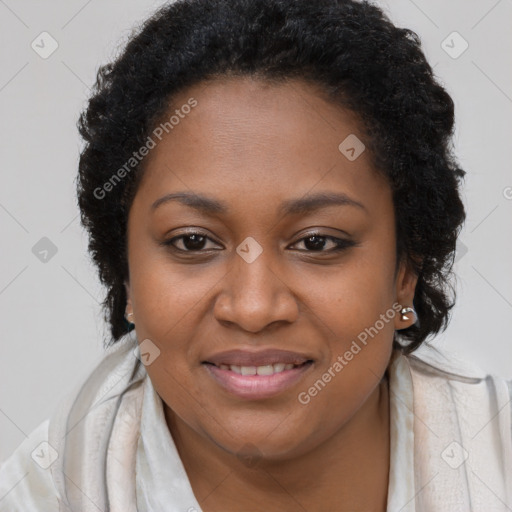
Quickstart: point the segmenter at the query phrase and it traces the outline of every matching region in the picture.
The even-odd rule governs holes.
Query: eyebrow
[[[364,205],[343,193],[320,192],[300,198],[284,201],[278,210],[278,214],[283,216],[292,215],[304,214],[321,209],[334,206],[353,206],[367,211]],[[171,201],[176,201],[182,204],[190,207],[206,215],[229,214],[229,208],[226,203],[200,194],[188,192],[169,193],[155,201],[151,206],[151,211],[155,211],[160,206]]]

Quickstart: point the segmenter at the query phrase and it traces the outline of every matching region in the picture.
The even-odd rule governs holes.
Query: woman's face
[[[395,220],[390,186],[372,168],[369,156],[358,141],[364,138],[353,115],[324,101],[312,86],[298,80],[277,86],[249,78],[234,78],[197,84],[176,98],[168,117],[175,116],[171,123],[151,135],[156,145],[145,159],[146,170],[129,214],[128,233],[129,280],[126,284],[137,335],[152,383],[165,404],[167,420],[236,455],[255,445],[259,453],[272,459],[284,459],[313,450],[349,422],[377,390],[390,358],[394,330],[409,327],[414,320],[402,321],[397,305],[411,306],[416,280],[403,266],[395,273]],[[172,193],[176,199],[161,200]]]

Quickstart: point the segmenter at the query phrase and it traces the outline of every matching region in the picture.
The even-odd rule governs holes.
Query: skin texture
[[[166,419],[195,493],[204,511],[381,511],[386,509],[389,463],[389,397],[386,370],[390,358],[394,330],[409,327],[416,319],[402,320],[398,312],[326,386],[304,406],[297,399],[299,392],[307,391],[366,328],[372,326],[395,303],[411,306],[417,278],[402,265],[396,270],[394,215],[391,190],[384,178],[373,170],[367,150],[351,162],[337,148],[350,133],[365,141],[354,114],[326,102],[312,85],[298,80],[276,86],[254,78],[240,77],[200,83],[176,97],[171,112],[192,97],[199,103],[147,156],[145,173],[129,213],[128,238],[129,281],[127,313],[131,313],[139,342],[149,338],[160,350],[160,354],[146,369],[164,404]],[[229,394],[215,382],[201,362],[214,353],[234,348],[278,348],[306,353],[315,361],[298,383],[273,398],[247,401]],[[277,211],[282,202],[322,191],[344,193],[364,206],[342,205],[284,217]],[[227,214],[205,215],[172,200],[151,211],[152,203],[170,192],[191,191],[224,201],[231,211]],[[159,243],[184,234],[191,226],[209,238],[202,246],[180,238],[174,244],[183,250],[196,247],[205,253],[178,254]],[[250,235],[264,251],[250,264],[235,250]],[[335,254],[333,241],[306,243],[311,232],[357,242]]]

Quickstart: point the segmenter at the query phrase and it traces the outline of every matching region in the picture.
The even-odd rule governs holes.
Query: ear
[[[404,260],[400,265],[397,275],[395,284],[396,290],[396,302],[401,305],[401,308],[409,307],[413,308],[413,301],[418,277],[409,263]],[[403,316],[399,311],[394,320],[395,329],[398,330],[407,328],[414,324],[417,320],[416,314],[412,312],[405,315],[406,319]]]

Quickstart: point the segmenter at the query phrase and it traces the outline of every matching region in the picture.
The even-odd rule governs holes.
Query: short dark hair
[[[163,6],[140,26],[114,61],[99,68],[92,95],[78,122],[79,131],[85,143],[80,156],[77,189],[82,224],[89,233],[89,250],[108,292],[102,305],[111,333],[110,345],[132,329],[124,317],[127,297],[124,282],[128,278],[127,239],[128,212],[143,172],[143,162],[139,163],[106,193],[97,193],[147,140],[148,136],[168,109],[174,95],[190,86],[211,78],[230,76],[252,76],[278,82],[296,78],[319,85],[331,102],[357,113],[365,130],[365,143],[376,169],[386,177],[393,193],[397,239],[397,261],[406,261],[419,276],[413,304],[420,320],[413,326],[395,333],[394,346],[407,354],[417,349],[424,340],[446,328],[455,299],[452,270],[457,238],[466,214],[459,193],[460,182],[465,174],[453,155],[451,139],[454,126],[454,104],[449,94],[437,81],[422,51],[419,36],[410,29],[396,27],[381,9],[367,1],[335,0],[180,0]]]

